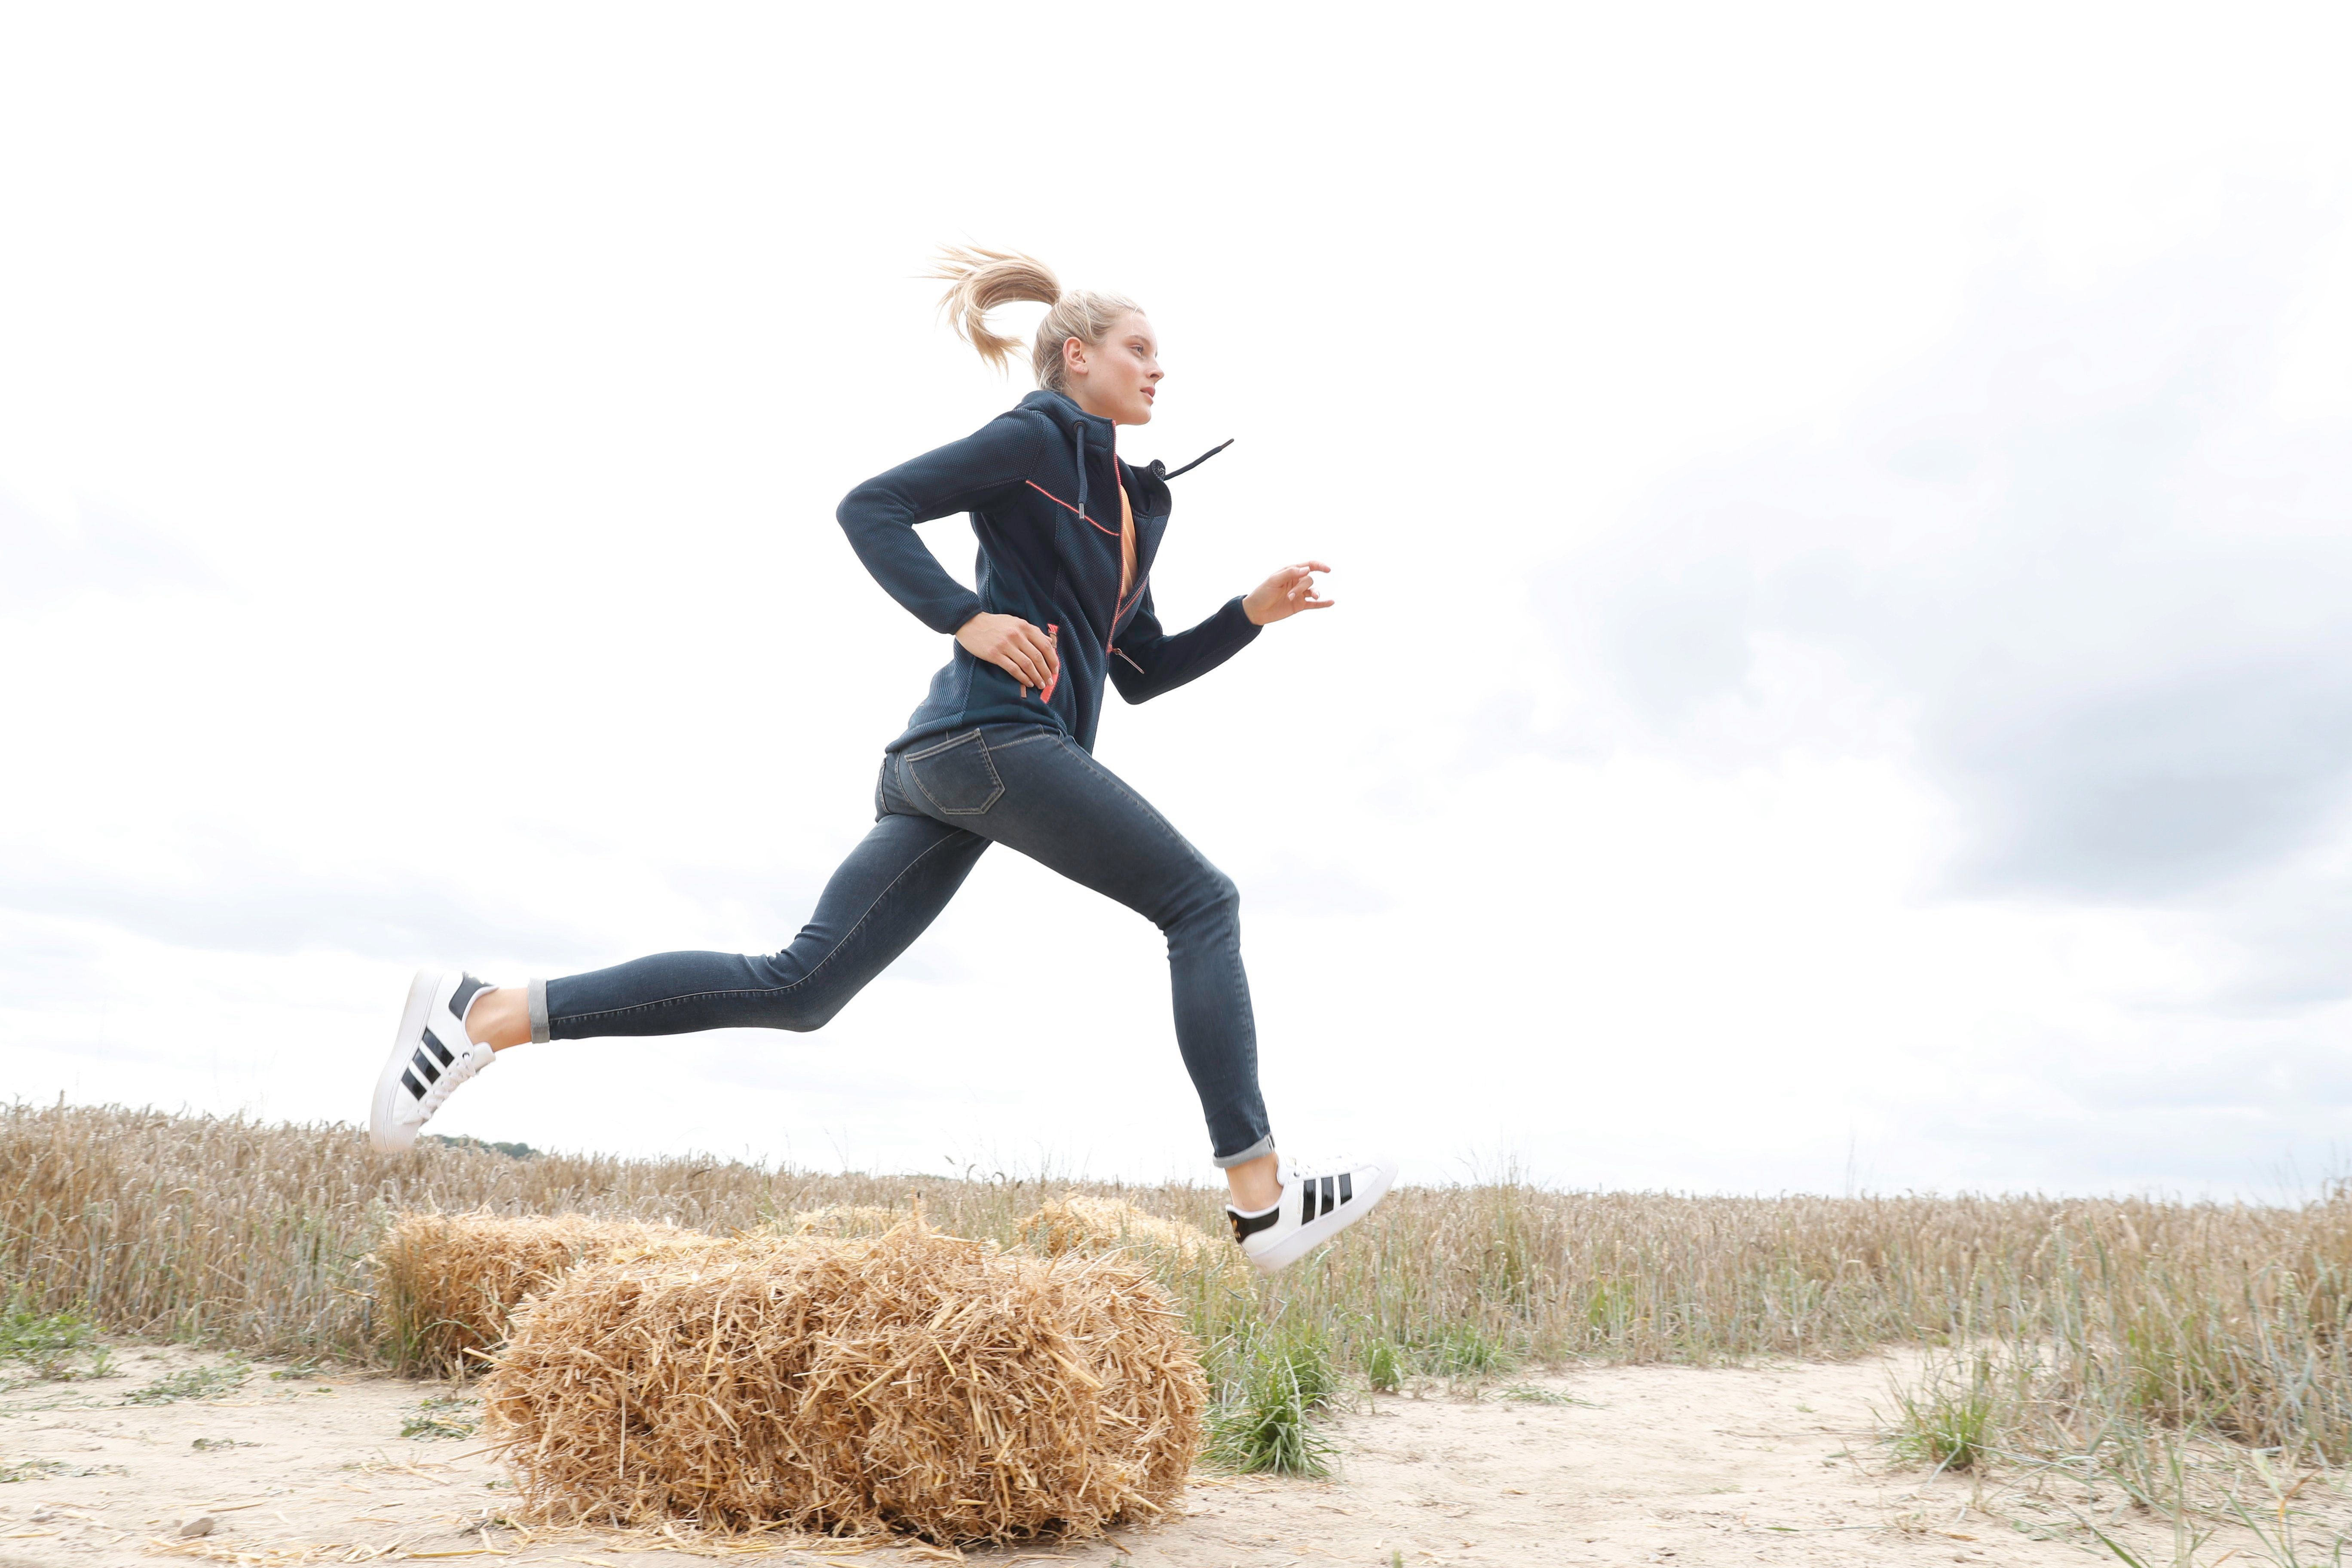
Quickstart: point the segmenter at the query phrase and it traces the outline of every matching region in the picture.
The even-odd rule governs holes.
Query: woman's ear
[[[1080,338],[1073,336],[1065,339],[1061,348],[1066,370],[1083,376],[1088,371],[1087,346]]]

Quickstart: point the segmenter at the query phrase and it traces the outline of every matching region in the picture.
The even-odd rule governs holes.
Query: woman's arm
[[[914,530],[919,523],[986,505],[992,497],[1020,485],[1029,475],[1045,431],[1041,419],[999,417],[971,436],[928,452],[857,486],[841,501],[835,516],[863,563],[889,595],[932,630],[951,636],[985,610],[978,595],[950,576]]]
[[[1283,568],[1246,595],[1230,601],[1206,620],[1182,633],[1165,635],[1158,622],[1150,588],[1113,649],[1109,667],[1114,684],[1127,701],[1140,703],[1213,670],[1255,637],[1260,627],[1304,610],[1329,607],[1333,601],[1320,595],[1312,574],[1331,569],[1320,562],[1309,562]]]

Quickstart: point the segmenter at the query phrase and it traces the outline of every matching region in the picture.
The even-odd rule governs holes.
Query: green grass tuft
[[[104,1476],[121,1476],[128,1473],[124,1467],[118,1465],[79,1466],[56,1460],[27,1459],[12,1463],[0,1462],[0,1484],[20,1482],[37,1479],[79,1479]]]
[[[1368,1384],[1374,1392],[1395,1393],[1401,1390],[1404,1378],[1404,1360],[1398,1347],[1385,1339],[1374,1341],[1367,1347],[1364,1357],[1364,1370]]]
[[[98,1326],[78,1311],[43,1313],[36,1310],[21,1287],[0,1312],[0,1361],[27,1367],[37,1378],[53,1380],[111,1376],[113,1368],[110,1351],[97,1341]],[[76,1365],[86,1358],[88,1365]]]
[[[1313,1415],[1339,1393],[1340,1379],[1327,1342],[1317,1333],[1278,1330],[1254,1336],[1227,1367],[1210,1420],[1209,1461],[1236,1472],[1320,1477],[1330,1474],[1333,1446],[1314,1426]]]
[[[1418,1342],[1416,1349],[1421,1364],[1429,1374],[1452,1380],[1479,1381],[1516,1372],[1525,1359],[1517,1348],[1476,1321],[1464,1321],[1443,1325]]]
[[[477,1436],[480,1426],[479,1400],[458,1395],[448,1395],[424,1400],[402,1426],[400,1436],[411,1439],[461,1439]]]
[[[1520,1384],[1503,1389],[1500,1397],[1508,1402],[1532,1404],[1554,1406],[1577,1406],[1588,1408],[1600,1408],[1592,1402],[1578,1398],[1564,1393],[1534,1385]]]
[[[18,1483],[37,1478],[52,1475],[67,1468],[61,1462],[53,1460],[26,1459],[11,1463],[0,1462],[0,1484]]]
[[[183,1400],[213,1398],[241,1386],[251,1376],[250,1368],[236,1360],[219,1365],[190,1367],[179,1373],[167,1374],[123,1396],[125,1405],[163,1405]]]
[[[1936,1363],[1916,1384],[1895,1389],[1896,1411],[1890,1443],[1898,1458],[1941,1470],[1966,1471],[1980,1468],[1989,1457],[1995,1435],[1998,1403],[1995,1378],[1990,1357],[1979,1354],[1962,1365],[1950,1363]]]

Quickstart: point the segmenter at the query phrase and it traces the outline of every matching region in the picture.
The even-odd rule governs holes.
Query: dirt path
[[[1771,1564],[2082,1563],[2081,1547],[2033,1538],[1975,1508],[1966,1481],[1889,1469],[1874,1437],[1885,1362],[1727,1370],[1618,1368],[1585,1370],[1468,1397],[1385,1397],[1333,1422],[1342,1471],[1324,1483],[1203,1477],[1189,1490],[1182,1517],[1080,1545],[970,1555],[974,1564],[1054,1561],[1142,1568],[1288,1568],[1294,1564]],[[0,1487],[0,1568],[210,1561],[258,1564],[503,1556],[520,1563],[682,1563],[694,1559],[652,1542],[588,1534],[533,1536],[495,1524],[505,1493],[498,1468],[468,1438],[401,1436],[423,1421],[466,1422],[468,1405],[429,1405],[450,1389],[386,1378],[321,1375],[257,1363],[241,1382],[224,1382],[221,1357],[124,1346],[120,1376],[99,1383],[37,1384],[0,1397],[0,1475],[22,1478]],[[891,1547],[873,1552],[773,1549],[737,1560],[781,1563],[935,1562],[946,1554]],[[2169,1531],[2126,1526],[2151,1563],[2173,1562]]]

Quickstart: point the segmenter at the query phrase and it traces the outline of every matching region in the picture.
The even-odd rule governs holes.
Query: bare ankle
[[[1268,1153],[1226,1170],[1234,1207],[1246,1213],[1255,1213],[1269,1207],[1279,1201],[1281,1194],[1276,1153]]]
[[[531,1036],[527,987],[512,986],[486,990],[475,997],[464,1020],[468,1037],[474,1043],[489,1045],[495,1052],[530,1042]]]

